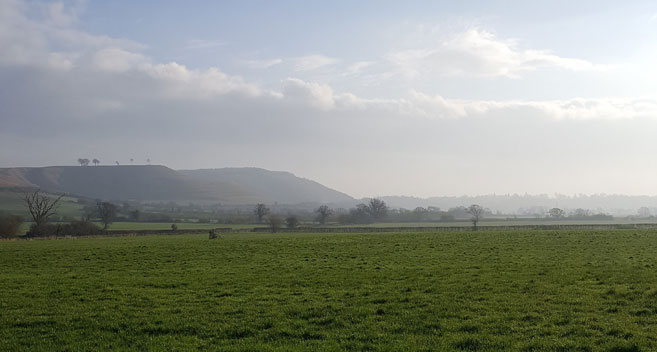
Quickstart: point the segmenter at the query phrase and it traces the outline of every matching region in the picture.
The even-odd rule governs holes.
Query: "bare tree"
[[[95,166],[99,166],[97,165],[101,162],[97,159],[95,157],[92,161]]]
[[[270,212],[269,208],[267,208],[265,204],[261,203],[258,203],[254,209],[254,214],[258,223],[262,223],[265,216]]]
[[[371,199],[368,205],[368,211],[372,218],[377,219],[385,218],[387,216],[388,208],[388,207],[385,202],[379,199],[375,198],[374,198],[372,199]]]
[[[113,221],[117,214],[117,205],[107,202],[97,202],[97,214],[104,226],[102,230],[107,230],[109,226]]]
[[[484,208],[481,206],[476,204],[472,204],[467,208],[467,212],[471,215],[471,220],[473,224],[473,229],[477,231],[477,223],[483,218]]]
[[[548,213],[549,213],[549,216],[554,219],[560,219],[564,217],[565,217],[565,211],[559,208],[558,208],[554,207],[556,208],[551,208]]]
[[[41,232],[51,216],[56,215],[59,202],[64,196],[64,193],[53,199],[39,189],[33,192],[24,194],[23,199],[27,206],[35,225],[36,232],[37,234]]]
[[[331,209],[326,205],[322,205],[313,211],[317,214],[316,219],[321,225],[325,224],[327,219],[333,214],[333,210]]]
[[[271,232],[274,233],[278,232],[282,226],[283,221],[281,217],[277,215],[273,214],[268,216],[268,221],[270,228]]]

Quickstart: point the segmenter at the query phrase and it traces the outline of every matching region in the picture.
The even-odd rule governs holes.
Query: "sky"
[[[146,159],[176,169],[253,166],[290,172],[358,197],[390,195],[428,196],[494,194],[612,194],[657,195],[657,36],[657,4],[653,1],[253,1],[38,1],[0,0],[0,167],[60,165],[75,165],[78,158],[97,158],[104,164],[146,163]]]

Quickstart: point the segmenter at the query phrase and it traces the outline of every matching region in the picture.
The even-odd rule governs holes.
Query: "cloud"
[[[274,58],[276,59],[262,60],[251,60],[245,61],[245,65],[250,68],[253,69],[266,69],[280,64],[283,63],[283,60],[279,58]]]
[[[516,40],[501,40],[495,37],[492,33],[474,28],[454,35],[434,46],[426,48],[401,50],[392,52],[386,55],[386,59],[397,67],[398,71],[405,77],[410,78],[431,74],[450,76],[499,77],[517,78],[524,72],[532,71],[542,68],[557,68],[575,71],[592,71],[608,69],[608,66],[594,64],[585,60],[573,58],[560,57],[546,50],[520,49]]]
[[[505,100],[458,99],[416,91],[390,98],[365,98],[331,84],[302,77],[306,71],[339,64],[336,59],[316,55],[292,62],[300,72],[266,88],[216,67],[195,70],[179,62],[160,62],[142,52],[143,45],[121,39],[91,35],[75,28],[75,21],[58,20],[56,25],[27,16],[26,4],[0,2],[0,60],[0,165],[45,164],[74,161],[80,150],[97,155],[103,160],[118,160],[137,151],[176,167],[251,165],[296,171],[308,176],[317,175],[356,195],[386,191],[390,184],[427,189],[431,192],[478,192],[470,185],[481,184],[490,191],[501,185],[530,185],[527,180],[539,180],[542,186],[557,178],[567,187],[575,181],[560,176],[564,170],[586,162],[594,165],[577,179],[588,180],[608,175],[606,165],[629,165],[635,151],[645,158],[657,153],[651,134],[657,127],[657,99],[653,97],[611,97],[550,100]],[[479,76],[512,77],[543,66],[574,70],[588,70],[588,64],[543,52],[519,49],[517,45],[478,32],[448,43],[442,53],[406,53],[425,61],[443,60],[453,54],[456,68],[407,66],[421,75],[438,69],[443,74],[466,74],[466,69]],[[347,71],[360,72],[375,69],[379,62],[360,61],[347,66]],[[627,174],[651,174],[652,169]],[[282,64],[276,59],[261,66]],[[545,188],[514,188],[519,191]]]
[[[339,61],[337,59],[321,55],[309,55],[307,56],[297,57],[290,60],[293,64],[296,71],[310,71],[315,70],[319,68],[335,64]]]
[[[372,66],[376,63],[373,61],[357,61],[347,66],[345,74],[358,74],[360,73],[367,68]]]
[[[226,43],[221,41],[213,40],[196,39],[192,39],[187,42],[187,44],[184,49],[187,50],[199,50],[212,49],[224,46]]]

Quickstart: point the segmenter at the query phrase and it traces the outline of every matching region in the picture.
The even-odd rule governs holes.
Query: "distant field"
[[[228,234],[224,239],[209,241],[205,235],[152,236],[61,240],[0,241],[0,350],[123,350],[322,351],[406,350],[569,351],[648,351],[657,349],[657,232],[643,230],[565,231],[516,231],[362,234]]]
[[[502,219],[492,220],[484,219],[477,224],[480,226],[520,226],[543,225],[593,225],[616,224],[650,224],[657,223],[657,219],[633,219],[618,218],[611,220],[563,220],[533,219]],[[467,220],[462,221],[440,222],[417,222],[381,223],[354,225],[336,225],[347,227],[455,227],[472,226],[471,222]]]
[[[29,217],[29,213],[22,198],[23,194],[19,192],[15,192],[3,190],[0,190],[0,211],[6,212],[11,214],[20,215],[28,219]],[[58,216],[65,216],[76,217],[80,215],[82,206],[76,202],[76,198],[64,197],[60,203],[57,213]]]
[[[170,230],[172,223],[155,223],[133,222],[115,222],[110,225],[109,229],[112,230]],[[241,229],[244,228],[252,228],[265,225],[232,224],[223,224],[193,223],[175,223],[179,230],[202,229],[227,228]],[[103,224],[98,223],[99,227]]]

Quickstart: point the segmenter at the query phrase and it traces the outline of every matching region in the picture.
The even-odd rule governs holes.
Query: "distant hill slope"
[[[252,168],[239,168],[208,170],[192,170],[178,171],[162,166],[61,166],[30,168],[12,168],[0,169],[0,187],[37,187],[47,191],[59,192],[91,198],[112,200],[203,202],[230,204],[254,204],[258,202],[289,204],[308,202],[327,202],[333,199],[351,199],[351,197],[323,186],[315,182],[297,177],[289,173]]]
[[[259,168],[222,168],[218,169],[180,170],[180,173],[201,183],[213,185],[219,183],[227,183],[234,184],[259,196],[267,203],[276,202],[283,204],[316,203],[334,203],[354,200],[349,195],[324,186],[318,182],[298,177],[289,172],[271,171]]]

